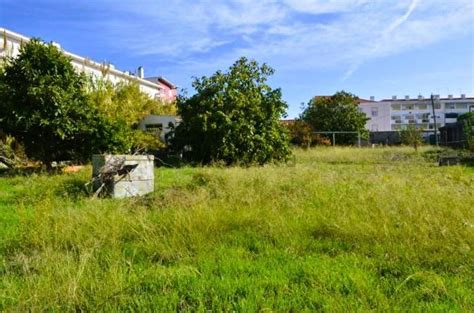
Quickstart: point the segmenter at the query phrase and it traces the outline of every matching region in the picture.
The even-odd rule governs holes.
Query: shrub
[[[301,120],[296,120],[287,126],[290,136],[290,143],[303,147],[309,147],[313,142],[313,138],[312,129],[310,125],[305,122]]]
[[[103,114],[108,120],[120,123],[124,128],[127,138],[127,150],[155,150],[163,147],[164,144],[159,137],[141,130],[137,128],[139,121],[149,114],[162,115],[172,115],[176,114],[176,104],[152,99],[145,93],[140,90],[138,84],[133,82],[129,83],[121,83],[114,85],[108,81],[102,80],[94,80],[92,77],[89,81],[89,90],[88,97],[90,104]]]
[[[474,152],[474,112],[469,112],[471,113],[466,113],[462,115],[458,118],[459,122],[462,123],[465,140],[467,141],[467,147],[468,147],[470,151]]]
[[[176,114],[176,104],[173,102],[170,103],[155,99],[150,98],[147,94],[141,91],[138,84],[134,82],[122,82],[115,85],[108,81],[99,79],[99,80],[90,77],[88,87],[88,96],[90,103],[106,116],[113,120],[122,120],[131,127],[136,126],[138,122],[146,116],[151,114],[160,115],[164,114],[168,115],[172,115]]]
[[[260,66],[256,61],[250,61],[245,58],[241,58],[226,72],[219,71],[210,77],[196,78],[193,85],[197,93],[189,98],[183,97],[178,100],[178,112],[182,119],[182,123],[176,127],[173,143],[176,149],[189,148],[188,156],[190,160],[207,164],[213,162],[235,163],[244,164],[257,163],[261,164],[276,160],[285,160],[289,154],[288,139],[285,131],[279,120],[284,113],[287,105],[281,98],[281,89],[272,89],[267,83],[267,79],[275,71],[265,64]]]

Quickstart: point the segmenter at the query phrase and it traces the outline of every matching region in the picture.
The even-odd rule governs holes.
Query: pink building
[[[177,86],[175,85],[165,78],[160,76],[161,77],[152,77],[144,78],[149,81],[157,84],[161,87],[160,89],[160,93],[159,98],[165,101],[172,102],[176,100],[177,96]]]

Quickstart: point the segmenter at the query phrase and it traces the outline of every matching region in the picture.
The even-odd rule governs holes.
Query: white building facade
[[[369,119],[366,123],[366,129],[373,132],[382,131],[390,131],[390,122],[391,118],[390,111],[390,104],[381,102],[369,101],[361,101],[359,104],[359,110],[364,113]]]
[[[397,99],[396,95],[390,99],[386,99],[379,101],[374,101],[360,102],[359,107],[360,111],[364,112],[369,119],[365,127],[370,131],[397,131],[406,129],[410,124],[426,132],[435,130],[435,116],[436,118],[436,129],[448,124],[457,122],[457,118],[461,115],[470,111],[474,111],[474,98],[463,95],[456,98],[451,95],[446,98],[441,98],[437,95],[435,95],[432,103],[431,97],[427,98],[420,96],[413,98],[406,96],[402,99]],[[435,113],[433,116],[433,103]]]
[[[163,142],[167,142],[166,138],[167,134],[171,132],[175,128],[178,126],[181,121],[180,117],[173,115],[147,115],[139,124],[139,128],[160,137]]]
[[[122,82],[137,82],[141,91],[147,94],[152,98],[159,99],[163,96],[163,86],[144,79],[144,73],[143,68],[139,67],[136,75],[116,69],[111,63],[100,63],[91,60],[66,51],[62,49],[59,44],[53,43],[54,45],[58,47],[63,54],[71,59],[71,63],[78,72],[83,72],[96,78],[97,79],[104,79],[116,84]],[[30,38],[0,27],[0,59],[7,57],[16,57],[19,53],[20,48],[24,43],[28,42]]]

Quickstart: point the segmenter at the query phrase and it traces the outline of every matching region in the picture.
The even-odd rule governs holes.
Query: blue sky
[[[68,51],[99,61],[109,60],[120,70],[133,70],[140,65],[144,66],[146,76],[162,75],[191,92],[191,77],[211,74],[219,69],[226,69],[241,55],[267,63],[276,70],[270,85],[282,88],[284,98],[289,104],[289,118],[299,115],[301,103],[306,103],[313,95],[326,95],[344,89],[364,98],[374,96],[378,99],[398,96],[436,93],[442,95],[463,93],[474,96],[474,2],[470,0],[269,0],[174,0],[137,0],[133,1],[119,0],[73,1],[59,0],[0,0],[0,26],[27,35],[58,42]]]

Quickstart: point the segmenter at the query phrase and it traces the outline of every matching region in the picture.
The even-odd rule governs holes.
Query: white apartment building
[[[393,95],[392,99],[387,99],[376,101],[374,99],[361,101],[359,105],[359,110],[365,113],[370,120],[367,122],[366,127],[369,131],[396,131],[406,129],[409,125],[413,125],[425,131],[434,131],[435,121],[433,114],[433,107],[431,97],[425,98],[422,95],[415,98],[406,97],[399,99]],[[474,112],[474,97],[466,97],[463,93],[461,96],[456,98],[450,95],[446,98],[442,98],[438,95],[435,95],[433,100],[436,119],[436,128],[442,127],[446,124],[455,123],[460,115],[469,112],[470,108]]]
[[[138,82],[140,89],[151,97],[156,99],[161,98],[164,93],[162,85],[149,81],[144,78],[144,71],[142,67],[139,67],[136,75],[116,69],[113,64],[105,62],[103,63],[96,62],[85,57],[82,57],[64,50],[56,43],[52,43],[55,45],[68,57],[71,59],[71,63],[77,71],[85,73],[97,78],[103,78],[115,84],[121,82]],[[6,29],[0,27],[0,59],[6,57],[16,57],[19,53],[21,45],[29,41],[31,39],[27,37]]]
[[[369,119],[366,123],[366,129],[372,132],[385,131],[391,131],[390,124],[391,118],[390,103],[380,102],[375,102],[372,96],[370,100],[365,100],[361,99],[359,102],[359,110],[364,113]]]

